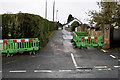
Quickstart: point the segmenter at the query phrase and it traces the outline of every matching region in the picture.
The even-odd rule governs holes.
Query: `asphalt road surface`
[[[119,76],[118,71],[120,68],[120,66],[118,66],[118,63],[120,60],[118,57],[118,53],[120,53],[120,51],[116,50],[111,52],[103,52],[96,48],[90,47],[87,48],[89,49],[78,49],[77,47],[75,50],[71,42],[72,37],[71,32],[69,32],[65,30],[58,30],[52,37],[49,41],[45,48],[39,51],[34,55],[29,55],[28,53],[20,55],[14,55],[13,57],[9,57],[3,56],[2,63],[2,77],[5,78],[118,78]]]

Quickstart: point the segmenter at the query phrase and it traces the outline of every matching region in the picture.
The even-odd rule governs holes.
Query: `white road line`
[[[9,72],[14,73],[17,72],[15,73],[19,72],[17,73],[22,72],[26,72],[26,70],[17,70],[15,71],[9,71]]]
[[[75,68],[78,68],[77,64],[73,55],[73,53],[71,53],[71,55]]]
[[[59,72],[71,72],[73,70],[59,70]]]
[[[100,70],[111,70],[111,68],[106,68],[104,69],[97,69]]]
[[[79,69],[75,70],[78,71],[83,71],[85,70]]]
[[[94,66],[94,68],[107,68],[107,66]]]
[[[112,55],[110,55],[111,57],[115,59],[116,57]]]
[[[34,70],[34,72],[49,72],[49,73],[54,71],[50,70]]]
[[[120,61],[120,59],[117,60]]]
[[[91,69],[87,69],[84,71],[91,71]]]
[[[1,70],[0,72],[2,72]]]
[[[119,68],[120,66],[114,66],[115,68]]]

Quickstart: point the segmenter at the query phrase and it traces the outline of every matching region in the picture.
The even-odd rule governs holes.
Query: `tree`
[[[117,9],[117,16],[115,20],[116,20],[117,24],[117,26],[119,26],[120,28],[120,4],[118,4]]]
[[[74,18],[71,14],[68,16],[67,23],[68,23],[74,19]]]
[[[71,24],[71,31],[75,31],[75,28],[79,26],[80,26],[79,22],[75,21]]]
[[[95,24],[95,27],[101,27],[102,24],[111,24],[115,22],[114,18],[117,16],[117,2],[105,2],[105,0],[100,1],[102,2],[97,2],[98,7],[99,5],[100,11],[98,12],[94,10],[95,11],[91,11],[87,12],[90,14],[87,16],[91,16],[91,19],[89,20],[90,22],[90,24]]]

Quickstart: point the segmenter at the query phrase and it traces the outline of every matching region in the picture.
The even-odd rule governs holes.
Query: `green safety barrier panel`
[[[7,44],[9,41],[5,39],[4,40],[0,40],[0,53],[7,53],[8,51],[7,52],[8,48],[8,44]]]
[[[73,41],[74,41],[76,46],[78,47],[82,47],[93,46],[102,46],[103,45],[102,42],[103,37],[101,36],[89,36],[87,32],[73,32]]]
[[[88,32],[73,32],[73,39],[76,43],[77,39],[77,38],[81,38],[83,36],[88,36]]]
[[[28,51],[39,50],[39,42],[38,38],[22,38],[20,39],[6,39],[0,40],[0,53],[14,53]]]

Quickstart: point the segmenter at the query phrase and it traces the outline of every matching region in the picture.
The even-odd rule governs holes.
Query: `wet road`
[[[119,63],[120,59],[118,59],[118,53],[120,53],[118,50],[106,53],[101,51],[98,49],[92,47],[88,47],[88,49],[77,49],[79,48],[74,49],[70,41],[72,37],[71,34],[72,33],[65,30],[58,30],[52,37],[49,41],[45,48],[37,52],[37,54],[33,55],[26,54],[20,55],[15,55],[12,57],[7,58],[4,56],[3,55],[2,66],[2,74],[3,78],[118,78],[118,71],[120,67],[119,65],[118,67],[118,61]]]

